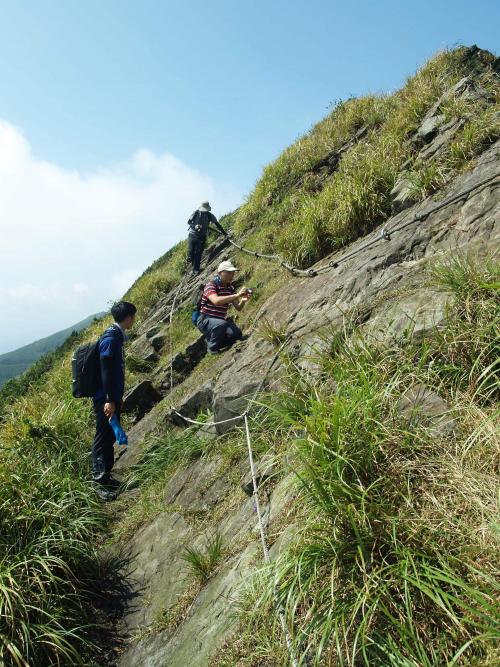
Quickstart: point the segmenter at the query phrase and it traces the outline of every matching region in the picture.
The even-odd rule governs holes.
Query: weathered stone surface
[[[156,325],[147,330],[144,335],[148,339],[150,339],[155,336],[161,331],[161,327],[158,325]]]
[[[151,380],[143,380],[131,388],[125,395],[123,402],[123,412],[134,412],[136,415],[136,422],[140,420],[152,407],[162,399],[161,395],[154,386]]]
[[[391,192],[391,198],[392,202],[391,204],[393,215],[413,205],[417,200],[413,184],[407,173],[403,173],[397,180]]]
[[[173,635],[166,632],[162,632],[149,638],[131,644],[129,649],[120,659],[120,667],[170,667],[206,667],[221,642],[231,633],[234,623],[227,611],[227,602],[239,587],[244,579],[247,572],[251,570],[253,560],[258,553],[259,546],[254,542],[235,558],[216,576],[212,578],[202,590],[194,602],[187,618]]]
[[[129,443],[127,448],[115,446],[115,450],[117,458],[112,472],[122,471],[137,463],[141,457],[148,443],[148,440],[152,433],[156,431],[158,427],[162,422],[162,410],[164,406],[160,402],[127,432]]]
[[[424,290],[421,286],[419,290],[405,294],[398,298],[386,301],[372,311],[370,319],[364,328],[370,338],[384,342],[389,342],[393,339],[399,339],[403,336],[418,338],[433,330],[445,321],[447,306],[450,298],[449,294],[429,288]]]
[[[336,270],[310,278],[290,278],[290,289],[281,289],[266,301],[259,312],[289,334],[295,362],[306,371],[316,341],[321,339],[320,332],[332,333],[340,329],[353,312],[362,323],[366,333],[387,342],[411,329],[414,335],[423,335],[442,323],[449,295],[429,286],[425,271],[427,266],[450,253],[465,250],[481,255],[498,245],[500,232],[499,187],[489,183],[442,210],[432,212],[438,200],[430,198],[395,215],[384,224],[390,229],[420,214],[429,214],[392,235],[391,241],[380,241],[340,264]],[[173,633],[164,632],[130,643],[120,659],[120,667],[143,665],[150,667],[205,667],[216,649],[231,630],[227,604],[259,558],[258,526],[253,501],[238,488],[228,508],[220,503],[235,491],[235,481],[248,474],[248,462],[243,458],[237,470],[221,470],[220,462],[202,458],[177,471],[162,492],[166,510],[129,540],[133,563],[137,563],[136,597],[123,621],[130,634],[149,622],[164,608],[170,609],[191,584],[182,557],[184,544],[201,545],[205,536],[190,519],[217,515],[217,527],[233,554],[195,600],[183,624]],[[216,420],[242,413],[266,374],[276,349],[254,333],[239,349],[226,352],[212,369],[212,387]],[[398,404],[404,418],[426,425],[440,437],[446,437],[456,426],[443,399],[422,385],[409,388]],[[293,538],[297,529],[293,524],[283,531],[271,530],[294,511],[296,489],[291,478],[260,487],[264,522],[270,536],[281,533],[271,548],[272,557]],[[482,154],[471,172],[458,176],[439,197],[448,198],[497,173],[500,141]],[[164,420],[165,406],[159,403],[129,434],[133,444],[118,463],[118,468],[135,461],[144,440]],[[350,246],[349,252],[380,236],[379,228]],[[266,384],[270,386],[283,370],[277,361]],[[344,255],[340,252],[322,260],[321,264]],[[232,424],[220,430],[231,437]],[[222,257],[215,255],[209,273]],[[177,367],[182,378],[183,361]],[[167,311],[169,295],[162,307]]]
[[[456,425],[456,421],[450,414],[450,409],[447,403],[437,394],[422,384],[418,384],[406,391],[397,404],[397,409],[413,424],[420,424],[427,425],[437,434],[444,436],[449,435],[454,429]]]
[[[421,150],[418,155],[418,160],[421,162],[436,156],[439,153],[447,146],[456,134],[465,124],[465,119],[461,119],[459,120],[453,120],[446,124],[442,125],[430,144]]]
[[[201,386],[178,403],[177,410],[184,416],[193,419],[202,411],[207,410],[212,407],[213,395],[213,385],[212,381],[208,381]],[[185,426],[186,422],[179,416],[172,412],[169,417],[173,423],[179,426]]]
[[[158,357],[156,352],[151,345],[150,341],[147,336],[143,334],[136,339],[130,346],[130,353],[140,358],[147,362],[156,362]]]
[[[149,338],[149,342],[155,351],[158,352],[163,348],[167,340],[167,335],[163,333],[158,333],[153,336]]]
[[[187,377],[203,358],[206,354],[207,349],[205,337],[200,336],[182,352],[177,353],[172,360],[172,365],[174,376],[174,385],[178,384]],[[153,376],[161,391],[167,392],[171,389],[170,384],[170,365],[158,369]]]
[[[417,131],[417,135],[423,142],[428,143],[436,135],[438,131],[440,126],[444,123],[445,118],[443,114],[438,114],[429,117],[427,116],[423,121]]]
[[[129,551],[133,564],[131,579],[135,593],[122,623],[122,632],[133,633],[136,628],[149,625],[158,613],[173,607],[176,601],[191,585],[193,579],[183,559],[184,545],[202,547],[206,538],[206,533],[197,534],[184,517],[190,514],[210,511],[226,497],[231,485],[228,477],[219,473],[220,461],[201,459],[174,473],[165,490],[165,511],[150,524],[136,533],[129,544]],[[130,643],[119,661],[120,667],[142,666],[205,667],[220,644],[232,631],[234,620],[227,612],[228,600],[235,596],[253,568],[261,564],[262,556],[257,519],[253,501],[242,494],[242,503],[220,521],[219,530],[227,549],[236,544],[242,545],[237,554],[226,561],[195,599],[184,622],[174,633],[166,631]],[[262,508],[266,529],[284,513],[292,511],[296,490],[293,476],[289,476],[279,482],[271,493],[262,495]],[[271,557],[275,558],[294,536],[296,530],[292,528],[283,533],[271,547]],[[242,469],[249,464],[245,460],[241,462]],[[144,599],[149,600],[147,605],[142,604]]]
[[[267,480],[277,474],[278,470],[274,457],[267,455],[255,462],[255,475],[257,487],[258,488]],[[248,496],[252,496],[254,493],[253,480],[251,470],[247,470],[241,481],[241,486],[243,490]]]

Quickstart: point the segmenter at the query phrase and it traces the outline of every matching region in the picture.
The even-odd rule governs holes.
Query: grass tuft
[[[193,574],[198,578],[201,583],[205,584],[215,572],[223,559],[223,538],[218,532],[208,537],[203,548],[199,548],[192,546],[185,546],[183,557]]]

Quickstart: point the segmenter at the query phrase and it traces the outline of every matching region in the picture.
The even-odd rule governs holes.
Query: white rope
[[[176,410],[175,407],[171,406],[172,412],[176,414],[186,422],[194,425],[205,426],[213,426],[227,423],[241,419],[247,416],[247,412],[245,412],[240,415],[230,418],[224,420],[207,422],[197,421],[186,417]]]
[[[248,419],[248,414],[244,414],[246,441],[247,439],[248,454],[252,477],[253,490],[253,494],[258,521],[260,535],[264,559],[265,563],[269,563],[270,558],[269,551],[267,544],[261,509],[260,505],[254,460],[251,442],[251,438]],[[291,637],[288,629],[283,611],[276,600],[277,609],[280,623],[285,639],[289,654],[290,662],[293,667],[298,667],[298,663],[296,659]]]

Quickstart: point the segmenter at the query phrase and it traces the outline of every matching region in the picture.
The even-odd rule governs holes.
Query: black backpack
[[[189,220],[188,225],[192,233],[201,237],[206,237],[207,235],[211,220],[211,216],[210,212],[197,210],[193,214]],[[201,226],[201,229],[197,230],[196,227]]]
[[[82,345],[76,349],[72,358],[72,394],[74,398],[91,397],[96,393],[100,383],[100,369],[99,341]]]

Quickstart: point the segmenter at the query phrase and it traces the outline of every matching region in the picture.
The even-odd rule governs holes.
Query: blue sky
[[[6,208],[0,200],[0,230],[15,226],[18,213],[13,201],[20,196],[36,203],[34,216],[22,201],[22,216],[31,218],[34,230],[22,221],[16,246],[15,230],[10,229],[8,262],[0,255],[0,287],[2,299],[10,299],[9,325],[0,329],[0,352],[73,323],[93,310],[99,310],[158,255],[185,234],[184,220],[205,193],[214,199],[217,214],[237,205],[253,186],[265,164],[327,112],[330,103],[350,95],[393,90],[435,51],[459,43],[474,44],[499,52],[500,2],[487,1],[356,2],[277,0],[223,0],[179,2],[153,0],[0,1],[0,112],[10,184],[17,177],[20,183]],[[122,238],[105,271],[98,272],[107,257],[96,250],[94,267],[68,260],[74,240],[69,231],[71,227],[80,241],[86,230],[98,246],[130,233],[131,244]],[[69,203],[67,210],[48,200],[47,189],[39,184],[47,176],[50,185],[61,179],[52,196]],[[73,215],[74,208],[85,209],[91,184],[93,226],[87,229],[85,214]],[[110,209],[99,218],[100,195]],[[36,314],[28,320],[22,313],[27,304]],[[22,152],[22,169],[10,169]],[[142,242],[137,244],[137,226],[142,227]],[[98,230],[107,225],[111,240]],[[128,201],[126,211],[119,208],[118,201]]]

